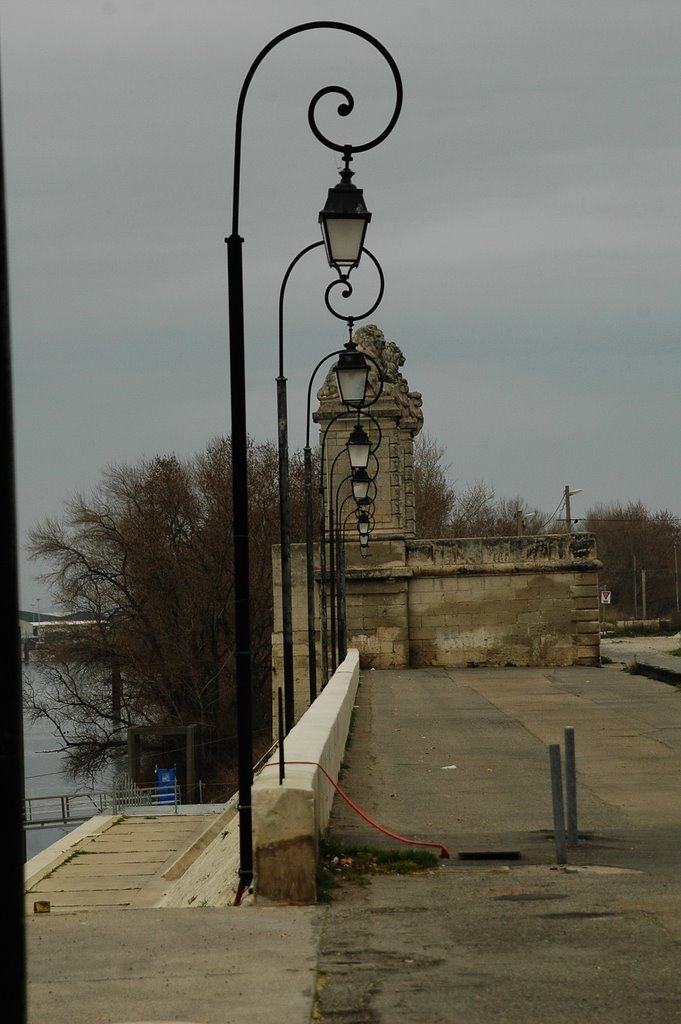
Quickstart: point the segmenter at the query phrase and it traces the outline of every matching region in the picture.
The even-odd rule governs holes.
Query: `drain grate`
[[[480,851],[461,851],[457,854],[460,860],[516,860],[521,859],[521,855],[520,851],[514,850],[484,850]]]

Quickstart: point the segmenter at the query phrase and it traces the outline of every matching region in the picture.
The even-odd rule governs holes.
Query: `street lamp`
[[[295,722],[295,691],[293,646],[291,551],[290,526],[290,484],[288,434],[287,381],[284,371],[284,301],[287,284],[293,269],[307,253],[324,245],[322,240],[307,246],[296,255],[287,268],[280,287],[278,325],[279,369],[276,382],[277,392],[280,546],[284,696],[284,732],[288,735]],[[361,368],[358,359],[348,350],[345,363],[337,372],[339,388],[343,386],[351,397],[355,397],[356,379]],[[352,290],[347,281],[347,273],[338,270],[340,282],[346,285],[346,295]],[[325,302],[331,313],[335,312],[329,302],[330,289],[339,281],[335,281],[326,289]],[[366,367],[366,378],[369,371],[365,361],[362,357],[361,365]],[[350,342],[345,348],[350,349]]]
[[[368,493],[372,480],[368,473],[366,468],[359,468],[352,471],[351,480],[351,484],[353,496],[358,504],[362,503],[368,499]]]
[[[302,257],[312,250],[322,246],[323,242],[319,241],[307,246],[296,255],[289,265],[281,283],[279,298],[278,325],[279,370],[276,382],[278,439],[279,499],[282,617],[284,696],[284,730],[287,735],[295,721],[292,608],[291,551],[290,532],[290,487],[288,437],[287,382],[284,371],[284,302],[286,287],[291,273]]]
[[[367,227],[372,217],[364,204],[363,191],[352,184],[353,173],[350,169],[349,164],[352,158],[352,149],[345,146],[343,154],[345,165],[340,173],[341,181],[328,191],[327,201],[319,216],[328,261],[331,266],[348,272],[359,263],[363,247]]]
[[[525,513],[522,509],[518,509],[515,514],[517,533],[518,537],[523,535],[527,524],[537,514],[534,512]]]
[[[338,362],[334,368],[340,399],[343,404],[349,407],[360,408],[365,403],[367,386],[370,368],[366,358],[363,353],[358,350],[352,338],[341,353]]]
[[[344,348],[324,356],[316,365],[308,381],[306,416],[306,442],[304,450],[304,471],[306,514],[306,565],[307,587],[308,661],[310,704],[317,698],[315,629],[313,520],[312,503],[312,456],[310,444],[311,402],[312,387],[318,371],[324,363],[335,356],[340,356],[334,368],[339,396],[346,409],[332,418],[325,431],[321,446],[322,462],[320,477],[320,625],[324,681],[328,680],[328,654],[325,581],[326,574],[324,537],[325,525],[323,501],[323,471],[324,445],[328,428],[340,418],[346,417],[377,402],[382,394],[383,380],[381,367],[373,357],[359,351],[353,338],[353,326],[356,321],[367,319],[379,305],[384,292],[385,280],[380,264],[369,250],[363,252],[370,258],[378,274],[379,286],[377,295],[372,305],[360,314],[349,315],[334,308],[331,299],[332,291],[340,285],[345,299],[352,296],[353,290],[347,274],[339,272],[339,277],[326,288],[325,301],[329,313],[347,323],[349,339]],[[367,397],[370,367],[372,363],[376,374],[377,386],[371,396]],[[363,456],[360,451],[357,462],[362,462]],[[363,439],[357,435],[358,443]]]
[[[392,56],[373,36],[351,25],[329,21],[315,21],[295,26],[276,36],[260,52],[252,64],[241,87],[236,111],[232,214],[232,231],[227,239],[229,314],[230,398],[231,412],[233,540],[234,548],[235,668],[237,706],[240,854],[239,883],[236,898],[238,904],[244,891],[250,887],[253,877],[252,823],[251,794],[253,775],[252,700],[252,668],[250,612],[248,497],[248,438],[246,424],[246,406],[243,259],[243,239],[239,233],[239,215],[243,116],[246,97],[254,74],[267,54],[282,41],[305,31],[321,29],[339,30],[364,39],[377,49],[391,67],[396,89],[396,103],[388,125],[377,137],[359,146],[341,145],[325,137],[318,128],[315,119],[316,106],[321,98],[330,94],[342,95],[345,101],[337,107],[339,116],[347,116],[355,106],[352,95],[343,87],[329,86],[315,93],[308,109],[308,123],[315,137],[326,147],[342,154],[347,168],[351,154],[373,148],[386,138],[396,123],[402,104],[402,88],[400,75]]]
[[[354,470],[367,469],[372,448],[370,440],[364,429],[358,421],[353,428],[346,445],[351,467]]]
[[[357,515],[358,530],[360,538],[368,538],[370,527],[370,523],[369,514],[363,510]]]
[[[345,450],[341,449],[336,455],[328,472],[328,507],[330,600],[331,612],[331,644],[334,655],[332,668],[336,668],[335,652],[337,647],[339,664],[346,656],[345,641],[345,572],[344,549],[344,523],[343,514],[346,504],[354,502],[354,507],[345,520],[353,515],[357,517],[362,510],[366,517],[366,510],[371,500],[368,496],[369,488],[372,484],[376,494],[376,485],[365,469],[353,470],[342,479],[334,490],[334,469],[345,454]],[[373,454],[378,472],[379,464],[374,450]],[[361,496],[356,497],[356,489]],[[342,491],[348,492],[342,497]]]

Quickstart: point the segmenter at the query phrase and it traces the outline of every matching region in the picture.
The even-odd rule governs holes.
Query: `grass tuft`
[[[320,852],[317,879],[318,902],[329,902],[332,897],[332,892],[344,883],[367,884],[372,876],[383,874],[411,874],[428,871],[438,866],[440,859],[438,855],[429,850],[412,847],[397,849],[374,848],[366,846],[345,846],[333,840],[325,839],[320,842]]]

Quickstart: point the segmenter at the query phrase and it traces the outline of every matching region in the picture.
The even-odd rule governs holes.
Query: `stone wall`
[[[360,651],[361,667],[393,668],[430,666],[539,666],[598,665],[600,661],[598,570],[594,537],[585,533],[535,536],[425,541],[393,539],[371,542],[368,559],[358,557],[357,545],[349,545],[346,579],[347,645]],[[296,719],[309,704],[305,551],[303,545],[292,546],[293,613]],[[280,600],[277,594],[273,650],[274,692],[283,685]],[[274,579],[279,577],[279,551],[275,549]],[[317,616],[316,645],[319,654],[321,641]]]
[[[594,538],[588,534],[500,538],[410,542],[407,546],[407,565],[414,571],[409,584],[409,637],[411,666],[526,665],[538,666],[593,665],[599,663],[599,612]]]

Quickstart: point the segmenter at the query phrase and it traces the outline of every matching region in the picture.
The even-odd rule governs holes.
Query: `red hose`
[[[284,761],[285,765],[305,765],[318,767],[323,773],[336,791],[357,814],[374,827],[389,837],[405,844],[435,848],[440,849],[440,859],[449,859],[450,855],[446,847],[440,843],[434,842],[412,840],[401,836],[385,828],[372,819],[358,807],[333,779],[319,762],[299,761]],[[271,762],[268,766],[273,767],[278,766],[279,762]]]

